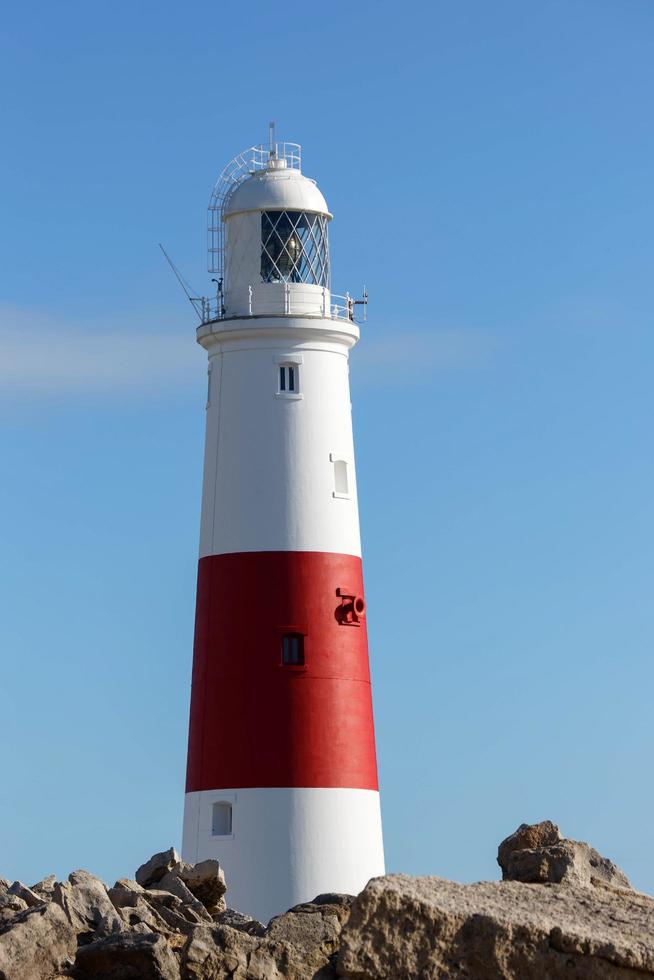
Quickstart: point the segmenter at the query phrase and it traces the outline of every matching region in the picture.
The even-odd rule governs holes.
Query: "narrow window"
[[[346,495],[348,494],[348,485],[347,462],[341,459],[334,460],[334,485],[336,493]]]
[[[286,665],[299,666],[304,665],[304,638],[302,634],[294,633],[289,633],[282,636],[282,664]]]
[[[224,836],[232,834],[232,803],[221,801],[213,804],[212,823],[212,834],[215,836]]]
[[[299,390],[299,377],[298,366],[295,364],[283,364],[279,366],[279,393],[297,394]]]

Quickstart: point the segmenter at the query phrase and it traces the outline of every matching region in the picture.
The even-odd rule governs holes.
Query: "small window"
[[[298,373],[297,366],[292,364],[280,365],[279,372],[279,388],[280,392],[297,393],[298,389],[297,381],[298,379]]]
[[[232,834],[232,803],[221,801],[213,804],[212,821],[212,834],[215,836],[227,836]]]
[[[297,633],[289,633],[282,637],[282,665],[300,666],[304,665],[305,661],[304,656],[304,635]]]
[[[334,489],[337,494],[347,496],[349,491],[348,488],[348,483],[347,462],[342,459],[333,459],[334,471]]]

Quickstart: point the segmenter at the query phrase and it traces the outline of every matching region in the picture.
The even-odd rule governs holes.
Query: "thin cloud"
[[[193,333],[181,325],[178,331],[152,315],[100,319],[96,316],[82,322],[15,307],[0,306],[0,390],[6,394],[28,393],[33,396],[72,396],[86,394],[134,393],[173,386],[178,387],[196,383],[203,370],[203,359],[195,344]]]

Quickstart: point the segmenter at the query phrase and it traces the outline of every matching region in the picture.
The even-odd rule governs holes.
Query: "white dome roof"
[[[331,218],[326,201],[314,181],[306,177],[297,169],[281,168],[256,171],[239,184],[227,199],[224,209],[224,216],[228,217],[236,213],[271,210],[296,210],[327,214]]]

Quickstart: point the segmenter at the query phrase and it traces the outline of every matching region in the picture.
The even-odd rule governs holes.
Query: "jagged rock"
[[[261,936],[265,934],[266,928],[262,923],[249,916],[232,909],[228,908],[227,909],[215,915],[213,920],[218,924],[225,925],[237,930],[245,932],[250,935]]]
[[[76,934],[62,910],[57,905],[41,903],[18,914],[9,923],[5,923],[0,934],[0,977],[4,980],[46,980],[63,970],[68,961],[74,957],[76,946]]]
[[[80,980],[153,980],[180,980],[179,968],[175,955],[164,938],[154,934],[125,933],[109,937],[82,947],[78,950],[75,966],[74,976]]]
[[[250,957],[257,947],[259,941],[243,932],[221,925],[208,926],[199,925],[194,928],[181,952],[181,973],[183,980],[217,980],[224,977],[233,980],[255,980],[247,969]],[[274,979],[276,974],[269,974],[270,980]]]
[[[415,978],[430,980],[459,977],[469,980],[596,980],[632,980],[654,975],[654,901],[646,896],[605,886],[592,889],[571,885],[539,885],[503,882],[462,885],[439,879],[393,875],[372,880],[356,899],[342,935],[338,964],[339,976],[360,980],[393,980]]]
[[[264,938],[250,958],[248,977],[254,980],[265,980],[269,977],[283,976],[286,980],[303,980],[307,977],[324,980],[330,977],[336,977],[335,966],[341,931],[349,917],[353,896],[330,893],[317,896],[313,901],[296,906],[284,914],[274,917],[269,924]]]
[[[132,929],[138,926],[145,926],[136,931],[158,933],[164,935],[168,935],[173,931],[164,918],[142,897],[138,897],[133,905],[119,909],[118,914],[123,923]]]
[[[517,831],[500,844],[497,859],[502,869],[503,879],[529,883],[563,883],[589,886],[602,881],[617,887],[630,888],[629,880],[616,865],[585,843],[561,838],[557,827],[549,821],[534,825],[521,825]]]
[[[66,883],[57,882],[54,889],[52,901],[62,909],[76,932],[89,934],[87,938],[92,938],[92,933],[96,931],[102,920],[104,929],[111,933],[123,930],[122,921],[116,912],[103,882],[88,872],[80,869],[70,874]]]
[[[557,825],[548,820],[535,824],[521,824],[516,831],[501,842],[498,848],[497,860],[504,874],[509,856],[516,851],[527,849],[533,849],[558,844],[562,839]]]
[[[140,866],[135,874],[135,879],[142,887],[147,888],[156,884],[181,861],[174,847],[172,847],[166,851],[155,854],[145,863]]]
[[[116,909],[132,906],[135,904],[137,899],[145,893],[145,889],[134,880],[125,878],[117,880],[112,888],[108,889],[108,895],[112,903]]]
[[[6,879],[1,876],[0,877],[0,893],[4,892],[5,891],[9,888],[11,883]]]
[[[184,883],[191,892],[205,907],[211,914],[226,910],[226,904],[223,897],[226,891],[225,877],[218,861],[214,859],[207,859],[195,865],[180,862],[171,870],[170,874],[176,874]]]
[[[211,922],[211,916],[205,907],[193,894],[184,882],[179,876],[177,869],[169,872],[158,882],[159,890],[167,891],[180,898],[185,905],[192,909],[197,913],[201,920]]]
[[[39,895],[46,900],[50,900],[54,891],[54,887],[56,882],[56,876],[53,874],[45,877],[32,886],[32,891]]]
[[[13,919],[21,912],[28,908],[27,903],[21,898],[6,891],[0,893],[0,933],[5,925]]]
[[[31,889],[19,881],[14,881],[7,891],[11,894],[23,899],[28,907],[34,907],[42,904],[44,900],[43,897],[36,893]]]
[[[179,923],[180,916],[188,926],[208,921],[204,909],[201,914],[176,895],[169,891],[149,889],[144,896],[145,900],[163,916],[171,925],[173,921]],[[173,918],[166,914],[171,913]]]

